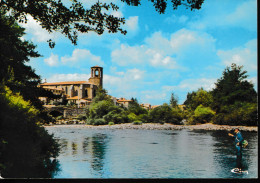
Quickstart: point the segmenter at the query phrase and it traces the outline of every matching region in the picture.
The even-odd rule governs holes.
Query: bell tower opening
[[[103,86],[103,68],[98,66],[93,66],[95,67],[91,67],[91,77],[89,78],[89,82],[90,82],[98,86],[104,87]]]

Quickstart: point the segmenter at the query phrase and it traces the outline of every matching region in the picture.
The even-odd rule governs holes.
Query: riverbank
[[[125,124],[105,125],[101,125],[97,126],[81,124],[79,125],[49,125],[45,127],[49,127],[57,128],[61,127],[64,128],[68,127],[73,128],[80,128],[99,129],[135,129],[154,130],[180,130],[184,129],[195,130],[222,130],[231,131],[235,129],[235,128],[239,128],[242,131],[246,131],[257,132],[259,127],[255,126],[254,127],[248,126],[237,126],[219,125],[211,124],[211,123],[195,125],[175,125],[167,123],[163,124],[147,123],[145,123],[141,125],[136,125],[129,123]]]

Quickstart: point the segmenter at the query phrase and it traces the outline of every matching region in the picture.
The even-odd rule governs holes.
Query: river
[[[243,156],[242,163],[244,170],[248,170],[248,174],[237,174],[230,172],[231,169],[236,167],[236,159],[234,143],[234,139],[228,136],[226,131],[187,130],[189,129],[175,130],[155,130],[121,129],[89,129],[70,126],[72,127],[45,127],[50,134],[54,134],[54,138],[58,141],[61,146],[61,151],[58,159],[60,166],[60,171],[52,178],[258,178],[258,137],[257,132],[250,132],[242,131],[244,138],[250,143],[243,151]]]

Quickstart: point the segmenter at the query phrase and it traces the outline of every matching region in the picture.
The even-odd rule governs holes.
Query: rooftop
[[[92,83],[85,81],[67,81],[63,82],[59,82],[49,83],[45,83],[39,84],[42,86],[57,85],[64,85],[79,84],[92,84]]]

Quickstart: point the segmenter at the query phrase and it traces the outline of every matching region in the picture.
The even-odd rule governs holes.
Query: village
[[[84,120],[78,120],[77,116],[85,114],[87,108],[89,107],[93,100],[99,87],[103,88],[103,68],[99,66],[92,66],[91,69],[91,76],[88,81],[71,81],[55,82],[51,83],[45,82],[38,86],[48,91],[52,92],[54,95],[59,96],[57,99],[51,99],[47,97],[38,97],[42,102],[45,109],[48,113],[54,115],[52,116],[62,115],[62,120],[57,120],[55,124],[84,124]],[[118,98],[109,95],[114,104],[114,105],[123,107],[128,108],[129,104],[133,100],[122,97]],[[141,107],[147,110],[153,109],[159,106],[159,105],[144,104],[140,104]]]

